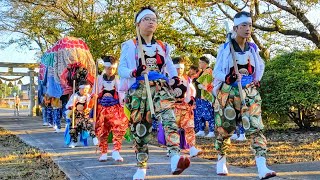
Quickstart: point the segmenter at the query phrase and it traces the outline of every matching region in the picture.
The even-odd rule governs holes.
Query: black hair
[[[135,22],[137,18],[141,12],[147,9],[148,9],[155,13],[157,18],[158,18],[158,14],[157,13],[153,7],[149,5],[150,6],[146,6],[142,7],[136,15],[135,18]]]
[[[197,73],[199,70],[198,66],[194,65],[191,65],[190,68],[191,69],[195,70]]]
[[[112,64],[116,63],[116,60],[114,56],[108,55],[106,56],[102,56],[101,59],[105,62],[110,62]]]
[[[209,63],[210,62],[208,58],[204,56],[200,57],[200,60],[206,62],[208,65]]]
[[[242,16],[251,17],[251,14],[250,13],[245,11],[240,11],[242,12],[239,12],[235,15],[233,19],[238,18],[240,18]]]
[[[185,62],[185,58],[183,58],[180,56],[181,57],[176,57],[172,59],[174,65],[175,64],[182,64],[180,63],[184,64]]]

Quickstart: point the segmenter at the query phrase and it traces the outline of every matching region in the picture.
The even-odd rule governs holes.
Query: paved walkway
[[[63,142],[63,133],[54,133],[53,128],[43,127],[39,117],[25,117],[0,117],[0,126],[9,130],[17,134],[23,141],[44,151],[50,153],[53,159],[71,180],[96,180],[131,179],[136,170],[135,163],[136,165],[135,155],[130,143],[125,143],[121,153],[124,158],[124,163],[116,163],[111,158],[106,162],[97,162],[99,155],[96,151],[96,147],[92,146],[84,147],[78,147],[74,149],[68,148]],[[166,179],[178,180],[193,179],[257,179],[256,170],[254,167],[248,168],[241,168],[229,166],[230,175],[226,177],[220,177],[215,174],[215,162],[198,158],[192,158],[191,163],[191,167],[185,171],[182,175],[176,176],[170,175],[170,168],[169,159],[166,155],[165,149],[154,146],[150,146],[150,151],[149,168],[147,172],[147,179],[157,179],[161,180]],[[280,176],[272,179],[320,179],[320,162],[304,163],[285,165],[275,165],[271,168],[279,173]],[[109,148],[112,149],[111,143]],[[108,154],[111,154],[109,150]]]

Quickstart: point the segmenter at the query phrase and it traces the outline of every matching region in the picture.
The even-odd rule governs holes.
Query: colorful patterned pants
[[[52,125],[53,125],[54,121],[53,120],[53,108],[51,107],[46,107],[46,114],[47,122]]]
[[[235,131],[234,134],[245,134],[245,129],[243,127],[241,121],[237,126]]]
[[[175,103],[175,114],[178,127],[179,127],[185,130],[186,141],[190,147],[195,146],[195,140],[194,121],[194,116],[193,112],[194,106],[189,105],[189,104],[183,101],[180,103]]]
[[[206,100],[198,98],[196,98],[196,108],[194,111],[194,118],[195,130],[196,132],[205,130],[206,122],[207,120],[209,124],[209,130],[210,132],[214,132],[215,125],[214,120],[214,114],[212,106],[210,102]]]
[[[130,89],[126,99],[126,105],[131,112],[130,119],[131,123],[131,131],[134,138],[134,145],[136,154],[137,164],[139,167],[146,168],[148,159],[149,157],[148,144],[151,138],[152,126],[152,119],[148,101],[147,98],[147,94],[144,82],[141,82],[139,87],[136,89]],[[172,156],[176,154],[180,154],[180,137],[178,133],[179,126],[178,128],[176,121],[173,106],[174,108],[175,98],[171,95],[169,86],[164,80],[152,81],[151,92],[153,100],[153,104],[155,108],[156,118],[159,120],[161,120],[165,131],[165,136],[170,156]]]
[[[61,129],[61,108],[57,108],[59,109],[53,109],[53,121],[55,125],[56,125],[58,129]]]
[[[246,103],[246,107],[242,107],[239,92],[238,87],[233,87],[227,84],[223,84],[221,89],[218,94],[214,106],[215,113],[216,131],[216,136],[215,147],[219,152],[219,154],[224,155],[229,148],[230,143],[229,139],[235,130],[236,129],[237,121],[242,121],[243,127],[246,133],[251,140],[253,153],[257,156],[266,156],[267,147],[266,146],[267,142],[265,137],[262,132],[264,127],[262,122],[261,113],[261,98],[258,92],[254,86],[250,84],[243,88],[243,92],[245,99]]]
[[[46,107],[42,107],[42,115],[43,123],[48,123],[47,118],[47,112]]]
[[[85,116],[84,117],[78,116],[76,115],[75,121],[75,125],[73,129],[72,124],[72,117],[71,120],[70,125],[70,129],[69,133],[73,142],[77,142],[78,140],[78,135],[84,131],[85,131],[89,132],[91,137],[95,137],[95,132],[93,128],[93,123],[91,119],[89,117]]]
[[[121,149],[122,145],[122,141],[126,132],[126,130],[128,127],[128,121],[126,117],[125,116],[123,108],[118,104],[113,106],[105,107],[101,105],[98,105],[97,112],[97,119],[95,128],[96,136],[98,137],[99,141],[99,146],[101,153],[107,153],[108,147],[108,137],[110,132],[112,131],[113,135],[113,150],[117,150],[118,151]]]

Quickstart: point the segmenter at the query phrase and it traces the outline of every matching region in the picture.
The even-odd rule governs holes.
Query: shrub
[[[263,101],[262,109],[268,114],[276,114],[280,116],[286,115],[297,124],[299,128],[308,129],[312,126],[312,123],[318,120],[317,114],[319,114],[320,100],[320,50],[316,50],[312,51],[298,51],[281,55],[276,57],[270,61],[266,63],[266,67],[264,76],[261,82],[261,94]]]

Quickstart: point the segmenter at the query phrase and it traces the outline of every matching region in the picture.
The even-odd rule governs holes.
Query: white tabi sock
[[[123,162],[123,159],[120,155],[119,151],[116,150],[112,152],[112,157],[115,161],[122,162]]]
[[[102,153],[104,154],[101,154],[100,158],[99,156],[99,161],[102,162],[107,161],[107,153]]]
[[[204,137],[205,136],[205,132],[203,131],[198,131],[195,135],[195,136]]]
[[[196,157],[197,156],[200,151],[201,153],[201,150],[196,149],[193,145],[189,150],[190,157]]]
[[[228,170],[226,164],[226,155],[223,156],[219,155],[218,156],[218,161],[216,166],[217,170],[216,168],[217,172],[217,175],[221,175],[224,176],[228,174]]]
[[[133,180],[144,180],[146,175],[146,169],[144,168],[138,168],[136,172],[133,177]]]
[[[236,141],[243,141],[247,140],[245,134],[240,134],[239,138],[236,139]]]
[[[267,168],[266,164],[266,160],[265,157],[260,156],[256,156],[255,158],[257,167],[258,169],[258,174],[260,179],[266,179],[276,176],[276,172],[271,170]]]

